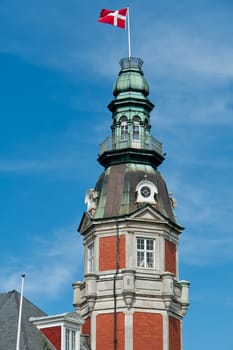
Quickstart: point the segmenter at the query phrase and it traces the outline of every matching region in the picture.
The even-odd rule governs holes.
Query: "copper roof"
[[[135,211],[140,206],[136,201],[136,187],[141,180],[146,179],[151,182],[157,187],[158,191],[155,208],[168,219],[176,223],[175,215],[174,215],[165,181],[159,172],[150,165],[133,163],[123,163],[110,166],[102,173],[97,182],[95,189],[98,196],[96,208],[95,218],[104,218],[127,215]]]

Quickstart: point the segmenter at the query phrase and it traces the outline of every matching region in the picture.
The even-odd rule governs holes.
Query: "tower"
[[[108,107],[112,114],[112,135],[101,144],[98,161],[105,168],[97,181],[95,188],[88,190],[85,199],[87,210],[83,216],[78,230],[83,237],[84,247],[84,281],[73,283],[75,309],[84,318],[85,323],[82,327],[82,333],[90,335],[91,350],[141,350],[146,348],[156,350],[182,350],[182,319],[189,305],[189,282],[179,280],[178,271],[178,248],[179,236],[183,229],[177,222],[173,209],[175,202],[168,192],[165,181],[157,169],[164,159],[162,144],[151,135],[150,113],[154,106],[148,98],[149,87],[142,70],[143,60],[136,58],[120,60],[121,70],[113,88],[114,98]]]

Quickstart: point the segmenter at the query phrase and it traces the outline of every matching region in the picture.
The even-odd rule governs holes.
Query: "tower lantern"
[[[108,107],[112,114],[112,135],[101,144],[98,160],[104,169],[94,188],[87,191],[85,201],[88,209],[83,216],[78,230],[84,238],[84,282],[74,282],[74,305],[85,321],[81,333],[89,335],[91,350],[141,350],[145,348],[159,350],[182,350],[182,321],[189,304],[189,282],[179,280],[178,267],[178,248],[179,236],[183,229],[178,223],[174,211],[175,200],[169,195],[165,181],[157,169],[164,159],[162,144],[151,135],[150,113],[154,106],[148,98],[149,87],[142,70],[143,61],[138,58],[128,58],[120,60],[121,70],[113,88],[114,98]]]

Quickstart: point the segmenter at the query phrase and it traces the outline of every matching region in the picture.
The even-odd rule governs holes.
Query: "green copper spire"
[[[149,92],[149,86],[144,76],[142,69],[143,61],[139,58],[125,58],[120,61],[121,69],[113,88],[113,94],[116,98],[107,106],[112,113],[112,118],[113,122],[111,127],[112,131],[112,137],[105,140],[101,146],[99,158],[99,162],[106,167],[112,164],[131,162],[136,163],[149,164],[156,168],[164,159],[162,151],[162,147],[161,143],[151,136],[150,131],[151,127],[150,120],[150,113],[154,107],[148,98]]]

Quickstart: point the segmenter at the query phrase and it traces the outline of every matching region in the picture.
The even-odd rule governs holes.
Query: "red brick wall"
[[[86,322],[82,325],[82,329],[81,332],[84,336],[84,334],[87,335],[87,334],[90,335],[90,323],[91,321],[89,316],[85,321]]]
[[[177,270],[176,265],[176,245],[173,243],[167,240],[165,240],[165,271],[174,273],[176,277]]]
[[[110,237],[104,237],[100,238],[99,245],[99,269],[100,271],[111,270],[116,269],[116,236],[112,236]],[[125,268],[125,235],[120,235],[119,238],[119,268]]]
[[[181,321],[175,318],[170,316],[169,319],[169,350],[181,350]]]
[[[108,313],[110,314],[105,314],[97,315],[96,324],[96,350],[114,350],[114,314],[112,313]],[[122,313],[117,313],[117,350],[125,350],[125,346],[124,342],[125,334],[124,329],[125,325],[124,324],[124,314]]]
[[[46,337],[55,347],[57,350],[61,350],[61,326],[56,326],[54,327],[43,328],[39,330],[46,336]]]
[[[161,314],[148,313],[142,312],[135,312],[133,316],[133,349],[136,350],[148,349],[159,350],[163,350],[163,319]]]

